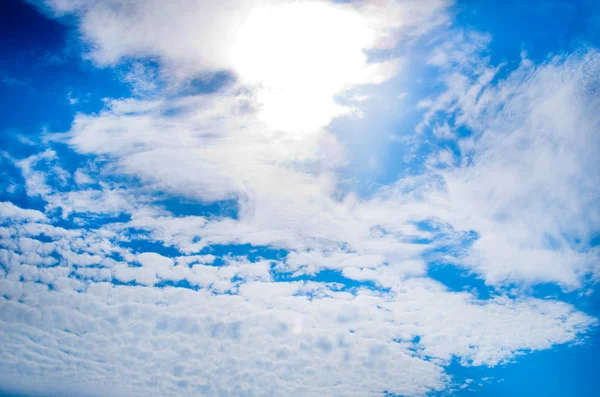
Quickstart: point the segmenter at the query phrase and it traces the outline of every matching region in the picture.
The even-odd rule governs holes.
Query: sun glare
[[[360,15],[352,9],[319,2],[300,2],[296,3],[259,7],[253,10],[238,32],[236,41],[231,53],[231,59],[236,71],[243,82],[256,87],[263,120],[273,128],[293,132],[307,133],[326,125],[334,118],[347,110],[334,101],[333,96],[357,80],[366,65],[367,57],[363,50],[368,47],[375,37]]]

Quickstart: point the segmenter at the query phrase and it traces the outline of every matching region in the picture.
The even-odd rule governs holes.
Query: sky
[[[411,397],[416,396],[596,396],[600,385],[600,3],[595,1],[373,0],[2,0],[0,7],[0,397],[271,396]]]

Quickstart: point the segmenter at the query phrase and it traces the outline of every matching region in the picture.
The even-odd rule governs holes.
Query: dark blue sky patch
[[[600,379],[597,375],[600,358],[597,353],[600,348],[600,333],[596,330],[584,344],[558,346],[551,350],[532,352],[526,355],[519,356],[511,363],[491,368],[485,366],[469,367],[462,367],[458,360],[454,360],[447,368],[447,373],[454,377],[455,384],[460,384],[466,379],[473,379],[474,386],[472,390],[464,389],[457,390],[453,396],[464,397],[501,397],[510,396],[521,397],[542,396],[555,397],[578,396],[592,396],[600,387]],[[439,397],[445,395],[441,393],[434,396]],[[482,382],[481,378],[491,378]]]
[[[435,265],[430,265],[427,272],[427,276],[445,285],[450,290],[454,292],[468,292],[475,293],[479,299],[489,299],[498,294],[494,288],[485,284],[485,281],[477,275],[472,273],[465,269],[461,269],[453,265],[447,264],[437,264]]]
[[[577,309],[589,315],[600,318],[600,287],[594,281],[593,276],[589,275],[584,277],[582,289],[576,290],[566,290],[557,284],[551,283],[541,283],[530,286],[523,291],[523,286],[519,293],[523,294],[525,293],[539,299],[563,301],[572,305]],[[514,287],[519,291],[518,287]]]
[[[482,277],[474,272],[456,265],[454,262],[450,263],[445,259],[446,255],[459,261],[462,256],[466,253],[468,249],[480,236],[474,231],[463,232],[461,238],[458,243],[444,244],[444,231],[441,225],[432,220],[425,220],[414,224],[421,230],[433,233],[433,241],[440,242],[434,248],[427,251],[423,254],[423,259],[428,263],[427,276],[443,284],[450,290],[456,292],[469,292],[474,293],[481,299],[488,299],[494,296],[496,293],[493,287],[486,285]]]
[[[34,7],[23,1],[17,1],[10,0],[2,2],[0,17],[0,52],[7,56],[7,63],[9,56],[14,62],[37,53],[45,53],[51,51],[58,51],[62,50],[67,33],[65,26],[51,19],[47,18]]]
[[[164,199],[159,198],[153,203],[156,205],[163,208],[178,217],[185,216],[202,216],[210,218],[217,217],[226,217],[234,219],[238,219],[239,206],[237,200],[225,200],[208,203],[204,203],[180,197],[171,197]]]
[[[492,34],[491,55],[492,63],[497,64],[503,62],[520,62],[520,50],[525,50],[530,58],[537,61],[546,60],[549,54],[559,54],[577,49],[584,43],[595,45],[600,44],[600,24],[598,24],[598,13],[600,9],[600,2],[593,0],[557,0],[535,1],[505,0],[501,1],[459,0],[454,8],[458,11],[456,18],[456,24]]]
[[[153,252],[171,258],[183,255],[177,248],[163,245],[163,244],[150,239],[149,234],[142,232],[132,236],[127,236],[131,239],[128,241],[123,241],[119,243],[120,246],[130,250],[136,254],[147,252]],[[143,239],[144,235],[148,237],[148,239]]]
[[[32,6],[23,1],[7,0],[0,5],[0,106],[3,110],[3,116],[0,120],[0,130],[17,127],[20,133],[36,136],[45,128],[52,131],[65,131],[69,129],[76,111],[92,112],[97,111],[105,105],[101,98],[110,97],[116,98],[129,95],[130,90],[129,84],[121,82],[119,70],[94,68],[90,62],[81,59],[80,48],[71,48],[79,44],[73,39],[74,29],[54,20],[48,19]]]

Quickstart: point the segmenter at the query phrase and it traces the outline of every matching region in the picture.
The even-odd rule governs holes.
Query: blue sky
[[[600,6],[594,1],[270,1],[185,1],[7,0],[0,7],[0,323],[0,396],[263,396],[595,396],[600,387],[599,368],[600,144]]]

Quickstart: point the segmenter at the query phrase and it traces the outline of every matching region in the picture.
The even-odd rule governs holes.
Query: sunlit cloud
[[[323,2],[299,2],[258,7],[254,9],[239,30],[237,39],[231,51],[232,66],[242,81],[257,87],[262,119],[274,128],[290,131],[310,132],[315,128],[324,126],[334,117],[347,111],[335,103],[333,96],[354,83],[359,83],[367,64],[367,56],[364,50],[374,43],[375,32],[367,26],[366,21],[356,10]]]
[[[4,389],[41,396],[446,396],[491,384],[494,373],[529,355],[561,345],[584,347],[599,325],[594,290],[600,277],[598,235],[600,232],[598,131],[600,53],[592,47],[548,58],[519,56],[522,44],[502,42],[506,49],[492,56],[496,34],[457,25],[475,6],[451,8],[452,0],[31,0],[44,16],[25,3],[17,3],[68,37],[68,61],[47,68],[33,59],[30,73],[9,74],[29,84],[3,84],[11,92],[0,121],[22,120],[14,126],[16,132],[2,133],[0,141],[0,395]],[[19,58],[41,50],[35,44],[10,60],[26,71],[30,67]],[[33,38],[52,34],[43,27]]]

